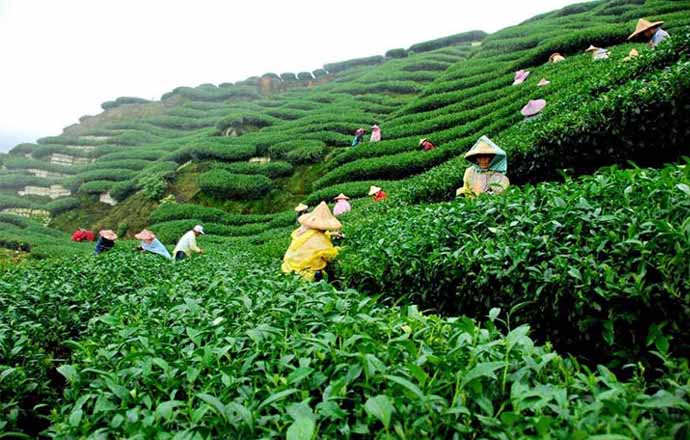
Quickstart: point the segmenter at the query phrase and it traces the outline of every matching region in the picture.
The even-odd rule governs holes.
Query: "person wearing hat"
[[[366,131],[362,128],[358,128],[355,133],[351,146],[354,147],[362,143],[363,137]]]
[[[565,57],[560,54],[561,53],[555,52],[549,58],[549,63],[557,63],[561,62],[565,60]]]
[[[373,197],[373,201],[375,202],[379,202],[384,200],[387,198],[387,194],[382,190],[382,188],[375,186],[370,186],[370,187],[368,195]]]
[[[284,256],[281,270],[285,273],[296,273],[309,281],[320,281],[323,277],[323,272],[326,267],[337,255],[339,249],[332,244],[328,231],[336,231],[341,229],[342,225],[332,213],[325,202],[321,202],[312,212],[304,215],[299,219],[300,227],[291,234],[291,242]]]
[[[609,58],[609,54],[607,49],[599,48],[595,46],[591,45],[590,46],[589,48],[584,51],[587,52],[591,52],[592,54],[592,59],[595,61],[607,59]]]
[[[527,119],[532,118],[540,113],[544,109],[546,105],[546,101],[543,99],[539,99],[537,100],[530,100],[521,110],[521,114]]]
[[[538,87],[543,87],[549,85],[551,82],[545,78],[542,78],[537,84]]]
[[[501,194],[509,185],[509,180],[506,176],[507,168],[507,158],[506,153],[486,136],[482,136],[475,144],[465,155],[465,159],[472,163],[472,166],[466,169],[463,179],[463,186],[456,191],[456,196],[474,197],[482,193],[493,194]]]
[[[308,205],[307,205],[303,203],[299,203],[294,209],[296,213],[296,220],[297,224],[300,217],[308,212]]]
[[[670,37],[671,35],[660,27],[665,23],[662,21],[651,22],[644,19],[639,19],[635,31],[627,38],[630,40],[643,36],[647,40],[650,47],[654,48],[663,41]]]
[[[432,142],[425,138],[424,138],[419,141],[419,146],[423,148],[421,149],[424,151],[428,151],[432,150],[437,147],[432,143]]]
[[[83,228],[80,228],[74,232],[71,237],[72,241],[80,242],[85,241],[94,241],[95,238],[93,232],[89,230],[87,230]]]
[[[200,225],[196,225],[193,229],[185,233],[178,242],[173,252],[175,260],[181,260],[192,255],[192,253],[203,253],[203,250],[197,246],[196,238],[204,233],[203,227]]]
[[[137,249],[146,252],[150,252],[164,257],[169,260],[173,258],[165,247],[156,237],[151,231],[144,229],[139,233],[135,235],[135,239],[141,240],[140,245]]]
[[[114,231],[110,230],[101,230],[99,233],[99,237],[97,241],[95,246],[94,255],[97,256],[104,252],[108,251],[114,247],[117,236]]]
[[[370,138],[370,142],[377,142],[381,141],[381,131],[380,127],[376,124],[375,124],[371,126],[372,132]]]
[[[333,213],[336,217],[351,211],[351,205],[349,202],[349,197],[341,193],[333,199],[336,201],[335,207],[334,205]]]
[[[513,85],[517,85],[521,84],[529,77],[530,73],[529,71],[521,70],[516,71],[514,80]]]

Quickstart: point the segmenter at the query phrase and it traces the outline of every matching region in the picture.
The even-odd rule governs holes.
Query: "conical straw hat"
[[[639,19],[637,24],[636,29],[628,38],[628,40],[632,39],[644,32],[648,30],[663,25],[664,21],[651,22],[647,20],[643,19]]]
[[[529,77],[530,73],[529,71],[521,70],[520,70],[515,73],[515,76],[513,85],[517,85],[522,83]]]
[[[421,140],[420,138],[418,145],[420,146],[425,142],[429,140],[426,138],[422,138]]]
[[[139,240],[146,241],[152,240],[156,238],[155,234],[152,232],[148,230],[144,229],[139,233],[135,235],[135,238]]]
[[[468,152],[463,157],[468,160],[478,155],[497,155],[496,145],[486,136],[482,136]]]
[[[117,235],[114,231],[110,230],[101,230],[99,233],[100,236],[106,239],[111,241],[115,241],[117,239]]]
[[[375,186],[371,185],[368,194],[370,196],[374,195],[382,190],[382,188]]]
[[[538,83],[537,85],[540,87],[545,86],[550,84],[550,81],[545,78],[542,78]]]
[[[321,202],[312,212],[303,215],[299,217],[298,222],[303,226],[324,231],[341,229],[342,225],[332,213],[328,206],[325,202]]]
[[[308,205],[306,205],[302,203],[301,203],[295,207],[294,209],[297,213],[298,212],[304,211],[308,209]]]
[[[560,62],[565,60],[565,56],[564,58],[560,53],[556,52],[549,57],[549,62],[554,63]]]
[[[525,105],[521,111],[522,114],[527,117],[536,115],[542,111],[546,105],[546,101],[543,99],[536,100],[530,100],[527,105]]]
[[[341,193],[332,200],[349,200],[350,198],[342,193]]]

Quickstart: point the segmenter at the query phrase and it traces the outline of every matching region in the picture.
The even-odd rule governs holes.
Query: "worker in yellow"
[[[298,220],[301,226],[291,234],[292,241],[283,259],[283,263],[281,268],[284,273],[290,273],[295,272],[308,281],[319,280],[323,279],[323,271],[329,262],[337,256],[339,248],[333,246],[330,236],[332,231],[337,231],[341,229],[342,225],[331,212],[326,202],[321,202],[312,212],[302,215]]]
[[[507,168],[507,157],[506,153],[486,136],[482,136],[477,142],[465,155],[465,159],[472,163],[472,166],[466,169],[463,179],[463,186],[456,191],[457,196],[473,197],[483,193],[492,194],[501,194],[509,185],[509,180],[506,176]]]

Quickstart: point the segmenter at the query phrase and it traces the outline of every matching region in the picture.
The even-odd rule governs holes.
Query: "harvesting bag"
[[[314,229],[310,229],[298,236],[299,228],[291,234],[292,241],[283,259],[282,270],[285,273],[295,272],[301,275],[305,279],[309,281],[313,280],[316,271],[324,269],[328,263],[336,257],[338,253],[338,248],[334,247],[330,239],[324,232]]]

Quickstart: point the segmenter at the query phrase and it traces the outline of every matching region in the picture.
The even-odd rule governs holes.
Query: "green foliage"
[[[407,50],[403,48],[398,48],[389,50],[385,53],[385,57],[388,58],[404,58],[408,56]]]
[[[300,72],[297,74],[297,78],[302,81],[309,81],[314,79],[314,77],[312,73],[310,72]]]
[[[255,129],[269,126],[276,122],[276,118],[269,115],[263,114],[256,112],[243,112],[241,113],[233,114],[218,120],[215,126],[218,134],[223,133],[228,128],[235,128],[239,135],[248,130],[253,128]]]
[[[99,160],[83,168],[84,172],[88,171],[106,169],[123,169],[136,171],[141,170],[151,164],[151,162],[147,160],[137,159],[129,159],[113,160],[101,161],[99,157]]]
[[[414,307],[387,307],[353,290],[339,291],[325,283],[307,284],[264,268],[267,261],[258,255],[232,251],[173,265],[161,259],[117,249],[97,258],[77,258],[49,264],[38,263],[5,271],[0,289],[0,331],[10,336],[1,341],[5,356],[0,385],[0,403],[16,411],[0,411],[9,430],[23,429],[30,407],[23,399],[31,395],[43,413],[54,410],[48,432],[57,437],[85,437],[97,431],[117,437],[164,436],[194,428],[216,438],[284,437],[291,438],[338,438],[349,432],[373,438],[387,438],[394,430],[407,438],[510,437],[594,438],[598,435],[658,438],[688,431],[687,362],[666,362],[667,377],[654,384],[639,378],[624,382],[603,366],[593,372],[533,342],[525,325],[503,333],[496,327],[505,315],[494,309],[483,326],[467,318],[443,319],[422,314]],[[65,391],[48,378],[58,373]],[[68,295],[53,286],[73,286]],[[341,340],[338,350],[327,348]]]
[[[174,153],[167,157],[167,160],[173,161],[177,163],[183,163],[192,160],[197,161],[212,160],[216,160],[228,162],[247,160],[256,154],[256,147],[253,145],[244,145],[238,144],[231,138],[210,138],[207,140],[193,143],[185,147],[179,149]]]
[[[383,56],[377,55],[379,56],[374,56],[349,60],[341,62],[331,63],[324,65],[324,69],[328,72],[332,74],[341,72],[357,67],[364,66],[368,66],[380,64],[385,60]]]
[[[514,188],[502,196],[398,209],[388,206],[346,230],[349,251],[340,260],[340,273],[348,285],[396,297],[404,297],[440,311],[481,316],[493,306],[512,311],[511,323],[527,322],[558,347],[601,360],[614,358],[637,359],[647,349],[641,344],[653,327],[663,325],[677,353],[686,353],[690,348],[690,336],[684,323],[688,310],[689,279],[686,275],[688,217],[690,213],[690,169],[671,166],[661,171],[642,169],[623,171],[612,169],[579,181]]]
[[[30,154],[37,146],[36,144],[30,143],[21,143],[12,148],[10,151],[11,154]]]
[[[113,101],[107,101],[101,104],[102,110],[109,110],[123,105],[134,104],[146,104],[152,102],[143,98],[133,97],[120,97]]]
[[[20,173],[2,173],[0,176],[0,189],[4,189],[15,190],[24,189],[25,186],[32,186],[47,187],[56,183],[55,179],[48,179]]]
[[[150,219],[151,223],[161,223],[176,220],[196,219],[204,223],[214,223],[230,225],[240,225],[248,223],[254,223],[269,222],[273,216],[265,215],[250,215],[230,214],[220,209],[202,206],[186,203],[164,203],[151,213]]]
[[[227,171],[220,169],[214,169],[199,176],[198,180],[198,184],[201,190],[205,193],[220,199],[228,199],[253,200],[265,196],[271,189],[271,181],[268,177],[261,175],[255,175],[233,174]]]
[[[49,162],[37,160],[11,154],[3,157],[2,164],[10,170],[15,170],[38,169],[56,173],[67,174],[74,174],[80,170],[80,167],[58,165],[49,163]]]
[[[81,204],[79,199],[75,197],[61,197],[46,204],[45,208],[50,211],[53,216],[56,216],[62,213],[78,208]]]
[[[307,151],[315,151],[319,149],[324,150],[325,146],[324,142],[317,140],[289,140],[272,145],[268,150],[268,153],[271,158],[275,160],[284,160],[288,159],[288,156],[292,151],[304,149]]]
[[[482,41],[487,35],[485,32],[476,30],[437,39],[415,44],[410,47],[407,51],[416,53],[425,52],[446,47],[453,45],[475,41]]]
[[[110,180],[90,180],[92,181],[85,182],[80,185],[78,189],[79,193],[92,194],[100,194],[109,191],[112,187],[114,182]]]
[[[297,76],[293,73],[288,73],[290,72],[286,73],[282,73],[280,76],[281,80],[286,81],[297,81]]]
[[[294,169],[291,163],[283,161],[273,161],[265,164],[259,163],[240,162],[216,164],[214,167],[218,167],[235,174],[244,174],[263,175],[272,179],[291,175]]]
[[[98,169],[82,172],[73,177],[66,179],[65,182],[69,187],[75,190],[85,183],[93,181],[110,181],[112,182],[132,179],[136,176],[137,172],[132,170],[120,169],[109,169]]]
[[[137,184],[132,180],[124,180],[113,184],[110,189],[110,194],[112,198],[119,202],[123,201],[131,195],[135,193],[139,188]]]
[[[326,152],[325,147],[314,145],[304,145],[291,150],[287,153],[286,158],[290,163],[297,165],[316,163],[322,160]]]
[[[315,78],[320,78],[324,77],[328,75],[328,72],[324,69],[317,69],[312,72],[312,73]]]

